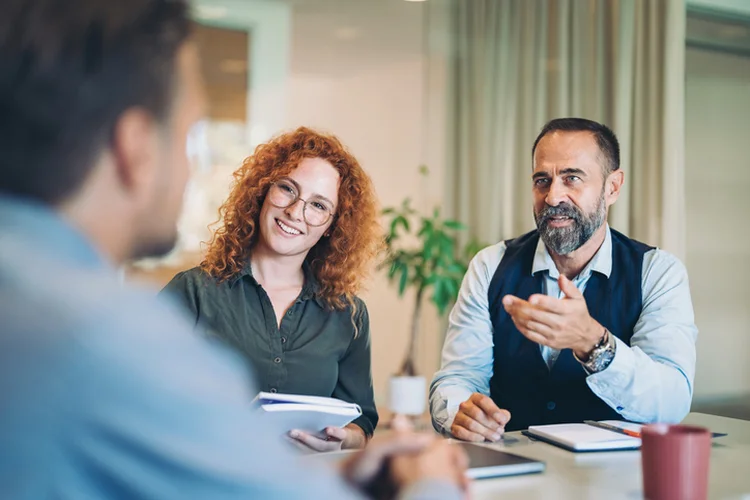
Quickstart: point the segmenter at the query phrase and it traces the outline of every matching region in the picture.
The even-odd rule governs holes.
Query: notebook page
[[[610,450],[631,448],[640,446],[641,440],[636,438],[588,425],[575,423],[577,424],[558,424],[528,427],[529,433],[536,435],[566,446],[578,451]]]

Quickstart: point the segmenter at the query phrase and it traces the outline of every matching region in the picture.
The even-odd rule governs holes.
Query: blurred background
[[[456,239],[493,243],[532,229],[530,151],[534,138],[547,120],[561,116],[582,116],[610,124],[620,139],[627,187],[609,217],[613,228],[678,255],[688,267],[699,335],[694,409],[750,419],[750,240],[748,230],[750,174],[750,0],[193,0],[196,29],[210,101],[210,117],[190,140],[189,150],[195,166],[186,194],[178,247],[164,259],[138,262],[126,269],[126,277],[162,286],[178,271],[196,265],[218,208],[228,192],[231,174],[256,145],[280,132],[305,125],[338,135],[373,178],[383,206],[400,205],[407,197],[421,213],[432,214],[434,207],[469,226]],[[363,297],[370,309],[376,401],[384,407],[389,377],[398,370],[407,346],[414,297],[408,292],[401,298],[382,272],[375,272]],[[446,320],[429,305],[422,307],[416,369],[429,379],[438,367]]]

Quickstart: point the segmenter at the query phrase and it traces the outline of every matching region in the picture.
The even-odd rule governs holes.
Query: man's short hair
[[[32,198],[50,204],[58,204],[73,194],[81,187],[102,151],[111,139],[115,124],[125,110],[137,106],[146,109],[160,122],[168,117],[174,95],[176,55],[190,32],[189,12],[185,0],[2,0],[0,19],[0,193]]]
[[[533,144],[532,153],[532,162],[538,144],[543,137],[553,132],[558,131],[572,132],[585,131],[591,132],[595,138],[604,162],[605,176],[620,168],[620,150],[619,143],[615,134],[610,128],[603,124],[588,119],[571,117],[569,118],[559,118],[551,120],[545,125]]]

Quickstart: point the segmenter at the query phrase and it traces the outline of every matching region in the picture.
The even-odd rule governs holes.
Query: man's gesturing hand
[[[598,344],[604,333],[604,327],[590,316],[584,297],[578,288],[564,275],[560,275],[558,282],[561,290],[567,297],[560,299],[542,294],[533,294],[527,301],[511,295],[506,295],[502,301],[504,307],[521,333],[533,342],[559,350],[569,348],[581,359],[587,359],[589,352]]]

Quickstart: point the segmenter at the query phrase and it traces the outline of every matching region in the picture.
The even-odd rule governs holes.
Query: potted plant
[[[390,207],[383,210],[383,214],[388,218],[387,249],[386,257],[379,267],[387,270],[389,281],[397,286],[399,297],[412,290],[415,295],[415,302],[411,317],[410,334],[407,352],[398,372],[390,379],[389,407],[395,413],[410,415],[421,415],[425,410],[426,381],[424,376],[419,376],[415,365],[416,346],[420,328],[420,317],[426,296],[432,302],[441,316],[447,311],[449,305],[455,301],[469,262],[481,246],[475,242],[471,242],[460,252],[457,234],[467,228],[461,222],[440,217],[440,208],[435,208],[431,216],[423,216],[411,207],[411,201],[407,197],[399,207]]]

